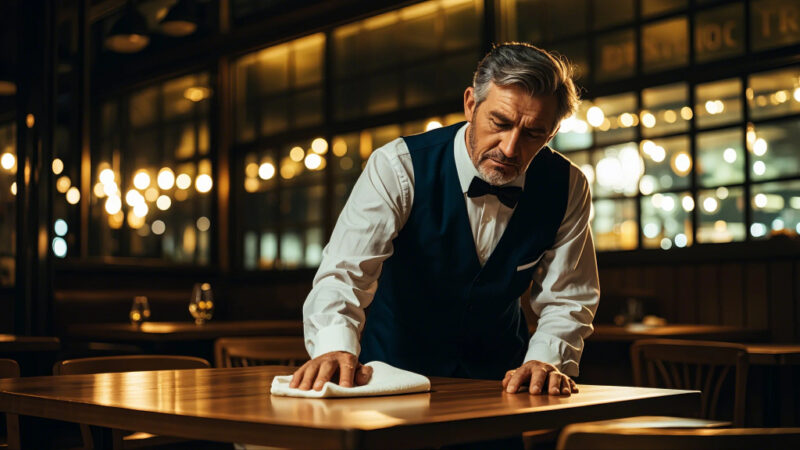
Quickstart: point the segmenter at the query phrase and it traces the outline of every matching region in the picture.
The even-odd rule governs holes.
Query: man
[[[546,146],[558,130],[561,121],[573,113],[579,101],[567,62],[529,44],[513,43],[496,46],[479,64],[472,85],[464,93],[465,123],[395,140],[374,152],[340,215],[304,307],[304,328],[307,348],[313,359],[294,372],[291,387],[320,390],[327,380],[346,386],[367,384],[372,370],[361,363],[379,359],[397,367],[428,375],[502,380],[502,387],[511,394],[522,390],[535,394],[568,395],[578,390],[570,376],[576,376],[584,339],[590,334],[600,292],[590,225],[591,196],[586,178],[576,166]],[[531,307],[539,317],[536,333],[528,340],[528,329],[517,300],[532,283]]]

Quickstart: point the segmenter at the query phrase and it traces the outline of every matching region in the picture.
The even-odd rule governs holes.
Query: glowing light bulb
[[[603,122],[605,118],[604,113],[600,107],[596,106],[593,106],[588,109],[586,114],[587,120],[591,126],[595,127],[599,127]]]
[[[315,170],[320,167],[321,163],[321,157],[314,153],[309,153],[305,158],[304,163],[306,167],[310,170]]]
[[[268,180],[274,177],[276,171],[275,167],[272,163],[268,162],[263,162],[258,168],[258,176],[264,180]]]
[[[136,188],[142,190],[146,189],[150,184],[151,180],[150,177],[146,171],[140,171],[136,173],[133,179],[133,183]]]
[[[191,185],[192,181],[190,176],[189,175],[185,173],[180,173],[176,178],[176,185],[179,189],[184,190],[188,189]]]
[[[16,158],[14,154],[7,152],[2,154],[0,158],[0,165],[3,169],[8,170],[12,169],[16,163]]]
[[[105,209],[108,214],[113,215],[120,212],[122,204],[120,197],[116,196],[109,196],[105,203]]]
[[[169,209],[171,205],[171,198],[165,195],[160,195],[156,201],[156,206],[161,210],[165,210]]]
[[[209,175],[205,174],[201,174],[196,178],[195,183],[195,187],[198,192],[202,193],[206,193],[210,191],[213,185],[213,180]]]
[[[312,151],[320,155],[325,154],[328,149],[328,144],[326,140],[322,138],[317,138],[312,141],[311,146]]]
[[[66,194],[66,199],[68,203],[73,205],[78,203],[80,200],[80,191],[75,186],[69,188]]]
[[[164,167],[159,172],[157,176],[157,183],[159,187],[163,190],[167,190],[171,189],[174,185],[175,181],[175,174],[170,168]]]

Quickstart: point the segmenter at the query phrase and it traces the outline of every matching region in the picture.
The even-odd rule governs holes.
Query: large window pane
[[[644,89],[642,93],[642,110],[640,114],[642,125],[642,136],[649,137],[678,132],[687,131],[692,113],[688,99],[688,88],[685,84],[681,83],[666,86]]]
[[[698,162],[696,169],[699,185],[706,187],[714,187],[722,185],[740,183],[744,181],[744,168],[745,160],[743,146],[743,133],[740,127],[718,131],[701,133],[697,137],[697,146]]]
[[[698,85],[696,89],[696,103],[695,110],[697,127],[708,127],[721,125],[736,122],[742,120],[742,104],[741,99],[742,85],[740,79],[731,79]]]
[[[634,17],[634,6],[635,0],[618,0],[614,2],[614,7],[608,8],[608,0],[592,0],[594,4],[593,7],[593,25],[595,29],[599,29],[628,22],[632,21]]]
[[[691,212],[694,208],[694,200],[689,192],[676,193],[656,194],[655,195],[641,198],[643,247],[668,249],[675,247],[681,248],[691,245],[693,241]]]
[[[637,110],[637,101],[634,93],[627,93],[618,95],[606,97],[600,97],[595,100],[594,105],[599,108],[599,112],[587,110],[587,119],[589,123],[596,127],[596,139],[598,144],[608,143],[629,140],[635,138],[635,128],[639,121]],[[602,116],[602,121],[598,118]]]
[[[642,0],[642,14],[644,17],[653,16],[660,14],[674,11],[686,7],[687,3],[687,0]]]
[[[636,248],[638,244],[638,231],[635,199],[624,199],[622,200],[595,200],[593,207],[594,216],[592,226],[596,247],[598,251],[611,250],[631,250]]]
[[[693,164],[690,154],[689,139],[686,135],[666,139],[646,140],[641,143],[642,158],[644,162],[644,174],[639,182],[639,190],[646,195],[660,191],[689,188],[690,182],[690,176]]]
[[[750,110],[750,118],[757,119],[792,114],[800,112],[800,66],[751,75],[748,84],[747,97]]]
[[[754,184],[751,190],[752,194],[753,222],[750,228],[750,234],[755,238],[765,238],[777,234],[783,234],[793,236],[800,234],[800,179],[791,181],[759,184]]]
[[[748,132],[748,143],[752,161],[751,172],[754,180],[765,180],[785,176],[791,176],[800,174],[800,149],[798,149],[798,136],[800,136],[800,120],[795,119],[780,122],[760,125],[758,124]]]
[[[751,4],[751,15],[750,20],[752,49],[761,50],[795,44],[800,42],[800,28],[797,21],[800,16],[800,4],[795,0],[753,0]]]
[[[688,61],[688,22],[686,18],[674,18],[643,27],[642,36],[643,68],[644,72],[653,72],[686,65]]]
[[[697,13],[695,21],[695,56],[697,62],[706,62],[738,55],[744,53],[744,6],[741,2]]]
[[[622,31],[605,34],[598,37],[595,43],[595,58],[597,69],[594,74],[597,81],[605,81],[634,76],[636,67],[635,35],[633,30]]]
[[[640,178],[644,171],[644,164],[635,143],[631,142],[601,149],[595,152],[595,168],[596,186],[595,195],[602,197],[620,195],[635,196],[639,188]]]
[[[210,157],[209,114],[208,105],[212,92],[207,74],[196,74],[173,79],[132,92],[125,98],[101,104],[100,111],[109,117],[100,117],[96,142],[93,149],[92,194],[90,206],[90,256],[124,256],[158,258],[181,263],[208,264],[210,260],[212,231],[215,223],[212,213],[214,174]],[[57,180],[57,188],[63,178]]]
[[[560,125],[559,131],[553,140],[552,145],[555,149],[562,151],[568,151],[576,149],[587,148],[593,145],[593,137],[591,129],[587,120],[587,112],[593,105],[588,101],[583,101],[580,105],[576,114],[562,121]],[[592,117],[601,123],[601,119]],[[593,112],[597,111],[596,108]]]
[[[702,243],[718,243],[744,240],[746,235],[744,217],[744,198],[742,188],[730,188],[720,187],[712,190],[700,190],[698,194],[697,207],[699,212],[698,219],[697,242]]]

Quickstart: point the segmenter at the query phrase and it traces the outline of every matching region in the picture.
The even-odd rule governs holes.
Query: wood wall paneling
[[[698,311],[698,320],[700,323],[717,324],[721,322],[721,308],[719,282],[718,269],[718,265],[708,264],[697,265],[696,282],[697,293],[695,298]]]
[[[767,329],[769,326],[769,313],[767,291],[767,268],[765,264],[761,262],[753,262],[745,264],[745,282],[746,324],[749,328],[756,329]]]
[[[697,323],[698,319],[698,307],[695,295],[696,290],[695,285],[697,272],[695,268],[689,265],[677,267],[675,282],[675,299],[678,308],[677,315],[677,321],[681,323]]]
[[[795,281],[792,276],[793,270],[793,265],[791,261],[771,262],[768,267],[769,271],[769,278],[770,316],[770,324],[773,340],[784,342],[788,342],[793,339],[795,332],[796,324],[794,320],[794,311],[795,309],[793,291]]]
[[[744,273],[743,264],[739,263],[726,263],[719,266],[719,272],[721,316],[721,322],[724,325],[737,326],[745,326],[744,279]]]

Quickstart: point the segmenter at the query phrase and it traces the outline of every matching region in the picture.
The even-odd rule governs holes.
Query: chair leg
[[[21,448],[20,430],[19,421],[19,416],[15,414],[6,414],[7,440],[7,445],[10,450],[20,450]]]

